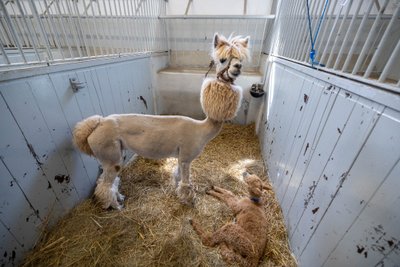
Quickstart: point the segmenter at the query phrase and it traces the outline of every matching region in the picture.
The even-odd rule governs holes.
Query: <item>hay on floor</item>
[[[204,247],[188,222],[189,218],[194,218],[210,231],[215,230],[233,219],[233,215],[226,206],[204,192],[212,185],[221,186],[243,196],[247,194],[245,186],[240,177],[244,170],[259,175],[263,180],[267,180],[266,173],[261,157],[258,140],[254,133],[254,125],[244,126],[226,124],[220,134],[208,144],[202,154],[192,163],[191,174],[193,184],[197,192],[195,208],[182,205],[175,194],[171,175],[177,163],[177,159],[151,160],[138,157],[124,168],[120,176],[122,181],[121,192],[126,195],[125,208],[121,211],[110,210],[106,211],[95,205],[94,201],[89,199],[80,204],[54,227],[25,259],[24,266],[172,266],[208,266],[213,267],[226,265],[219,254],[217,248]],[[280,208],[274,194],[270,192],[263,195],[267,199],[265,207],[269,226],[267,247],[260,266],[297,266],[289,249],[287,235]]]

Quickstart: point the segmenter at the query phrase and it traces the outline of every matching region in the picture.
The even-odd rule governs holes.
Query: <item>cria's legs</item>
[[[181,179],[181,177],[179,165],[178,165],[174,168],[173,173],[173,181],[175,185],[175,188],[177,188],[179,183]]]
[[[201,240],[204,245],[211,247],[215,246],[216,244],[211,241],[212,235],[211,233],[206,233],[200,225],[200,224],[195,221],[191,219],[189,221],[193,228],[196,233],[197,233]]]
[[[223,242],[220,246],[220,252],[223,259],[227,262],[233,265],[235,264],[239,264],[241,266],[253,266],[239,254],[232,250],[224,243]]]
[[[206,246],[212,247],[220,245],[221,249],[221,253],[223,257],[227,262],[234,263],[238,263],[242,266],[257,266],[257,253],[254,249],[254,247],[250,240],[247,237],[247,233],[239,226],[235,224],[227,224],[218,230],[213,233],[209,233],[204,230],[199,223],[193,220],[190,220],[191,225],[195,231],[199,236],[202,242]]]
[[[239,199],[230,191],[215,186],[210,190],[206,192],[206,193],[216,198],[224,203],[235,213],[239,212],[240,211],[240,207],[238,205],[238,201]]]

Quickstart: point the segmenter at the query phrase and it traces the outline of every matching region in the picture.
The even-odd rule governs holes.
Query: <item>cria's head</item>
[[[248,36],[244,38],[241,36],[231,36],[227,38],[217,33],[215,33],[213,41],[212,57],[216,65],[217,73],[226,68],[227,68],[226,74],[223,74],[229,76],[225,78],[235,79],[241,74],[242,62],[249,58],[249,43],[250,37]]]

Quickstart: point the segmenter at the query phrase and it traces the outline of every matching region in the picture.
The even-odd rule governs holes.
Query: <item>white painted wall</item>
[[[0,254],[0,265],[5,266],[18,265],[25,253],[31,249],[38,239],[44,227],[51,226],[77,204],[90,196],[95,185],[98,173],[98,164],[96,160],[77,151],[72,144],[72,130],[77,122],[93,114],[107,115],[115,113],[154,113],[154,106],[152,78],[159,69],[165,65],[165,56],[145,56],[62,65],[22,71],[2,72],[0,76],[0,122],[1,126],[0,145]],[[72,91],[69,81],[72,77],[76,79],[85,87],[76,93]]]
[[[188,15],[244,15],[244,0],[234,0],[236,1],[228,0],[193,0],[190,6],[188,11]],[[274,0],[247,0],[247,15],[267,15],[271,14],[271,7]],[[167,15],[184,15],[189,1],[187,0],[168,0],[166,9]]]
[[[299,260],[300,266],[399,266],[400,227],[399,194],[400,160],[400,96],[331,75],[303,66],[278,59],[273,59],[269,81],[269,93],[260,123],[260,139],[262,146],[262,153],[266,164],[284,215],[293,252]]]

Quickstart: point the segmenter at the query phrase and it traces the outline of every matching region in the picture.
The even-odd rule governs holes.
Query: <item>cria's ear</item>
[[[250,38],[250,36],[248,36],[242,39],[242,43],[243,47],[248,47],[249,42]]]

